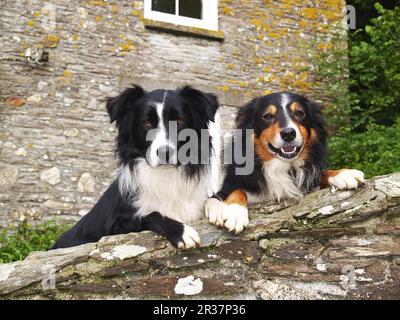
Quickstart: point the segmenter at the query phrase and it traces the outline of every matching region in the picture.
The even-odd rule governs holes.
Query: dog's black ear
[[[119,95],[115,97],[108,98],[106,106],[108,113],[110,117],[110,124],[117,120],[117,123],[125,116],[127,112],[133,108],[137,101],[145,95],[145,91],[141,86],[133,85],[132,87],[125,90]]]
[[[219,104],[218,99],[214,94],[210,93],[205,93],[199,90],[193,88],[189,86],[184,86],[179,92],[180,96],[186,101],[186,103],[190,104],[193,109],[202,115],[204,115],[208,121],[213,121],[215,114],[219,108]]]
[[[321,113],[324,109],[325,108],[323,104],[316,102],[308,100],[307,102],[310,112],[317,112]]]
[[[323,112],[324,107],[322,104],[309,100],[307,100],[307,107],[309,112],[312,119],[322,121],[323,123],[324,119],[324,116],[322,110]]]
[[[320,135],[322,135],[326,136],[327,133],[326,128],[326,123],[325,118],[323,112],[324,106],[321,104],[313,101],[307,100],[307,105],[313,125],[319,129],[320,131]]]
[[[236,116],[236,128],[240,129],[253,128],[254,126],[254,119],[258,103],[259,103],[259,98],[255,98],[239,109]]]

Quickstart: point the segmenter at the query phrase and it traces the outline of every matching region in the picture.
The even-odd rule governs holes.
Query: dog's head
[[[321,111],[322,106],[300,95],[287,92],[281,92],[264,96],[253,100],[239,112],[237,119],[238,128],[247,128],[254,129],[254,138],[255,150],[258,155],[263,161],[267,161],[277,158],[283,161],[290,162],[298,159],[305,160],[312,156],[312,149],[316,146],[325,144],[326,138],[325,122]]]
[[[136,85],[127,89],[119,95],[108,99],[106,107],[109,114],[111,123],[115,121],[119,131],[117,139],[117,151],[120,161],[124,164],[128,164],[140,158],[145,158],[148,164],[153,167],[161,165],[182,165],[178,156],[180,148],[187,143],[190,138],[190,133],[183,139],[179,139],[183,130],[192,129],[186,132],[196,133],[198,140],[191,143],[197,144],[193,148],[201,149],[202,145],[200,139],[202,129],[208,129],[209,121],[214,121],[214,117],[219,105],[216,96],[192,88],[188,86],[175,90],[166,90],[160,89],[148,92]],[[199,154],[203,151],[197,150]]]

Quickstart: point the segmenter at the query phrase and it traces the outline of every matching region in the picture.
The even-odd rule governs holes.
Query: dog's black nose
[[[173,156],[174,154],[174,150],[171,148],[167,146],[163,146],[157,149],[157,156],[162,164],[168,164]]]
[[[285,142],[289,142],[293,141],[296,137],[296,133],[295,129],[291,128],[286,128],[281,130],[280,134],[282,138]]]

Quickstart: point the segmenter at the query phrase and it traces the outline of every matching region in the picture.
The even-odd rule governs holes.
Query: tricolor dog
[[[227,165],[227,170],[221,190],[208,200],[205,207],[205,212],[210,222],[219,226],[223,226],[232,231],[239,233],[248,225],[248,203],[269,200],[279,201],[288,198],[296,198],[318,187],[324,188],[331,186],[341,190],[348,189],[355,189],[364,182],[364,175],[361,171],[348,169],[338,170],[328,170],[327,155],[327,133],[321,106],[300,95],[283,91],[254,99],[239,111],[236,121],[236,128],[240,129],[239,135],[232,143],[243,142],[246,129],[252,130],[251,142],[253,145],[251,157],[254,161],[254,168],[250,174],[240,175],[236,170],[241,166],[237,162]]]

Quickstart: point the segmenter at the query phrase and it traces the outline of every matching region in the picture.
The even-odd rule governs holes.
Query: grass
[[[25,221],[15,226],[10,226],[0,230],[0,263],[7,263],[19,260],[23,260],[31,251],[46,251],[52,246],[61,234],[71,227],[71,225],[61,225],[54,221],[52,221],[41,224],[32,225]]]

